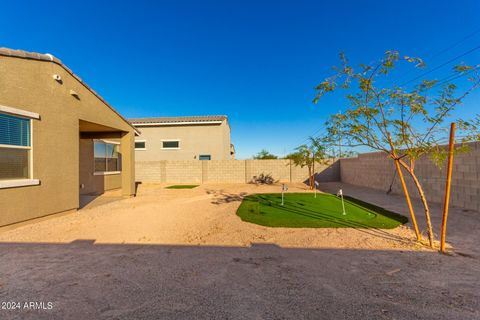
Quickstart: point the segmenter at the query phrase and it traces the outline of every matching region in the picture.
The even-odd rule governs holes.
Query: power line
[[[399,86],[404,86],[435,71],[451,63],[456,60],[465,56],[479,49],[480,49],[480,45],[477,46],[455,57],[450,59],[447,61],[428,71],[404,83]]]
[[[311,137],[316,137],[314,136],[320,132],[321,131],[326,129],[323,127],[321,127],[313,133],[309,135],[303,140],[295,147],[293,149],[303,144]]]
[[[437,80],[436,79],[437,83],[431,87],[433,88],[442,85],[449,82],[466,76],[473,73],[474,72],[480,67],[480,64],[476,64],[472,69],[468,71],[463,73],[459,73],[455,72],[441,79]]]
[[[464,37],[458,41],[450,45],[434,54],[425,57],[425,59],[429,59],[431,60],[439,56],[448,51],[449,51],[460,44],[476,35],[476,34],[480,33],[480,28],[478,29]],[[398,77],[398,79],[401,79],[414,72],[414,70],[411,70]]]
[[[422,74],[400,85],[400,87],[408,84],[447,65],[454,61],[479,49],[480,49],[480,45],[471,49],[464,53],[457,56]],[[480,33],[480,28],[464,37],[458,41],[450,45],[429,57],[431,59],[435,58],[452,49],[467,40],[479,33]],[[473,72],[473,69],[468,72],[463,74],[457,75],[451,75],[440,80],[434,87],[445,83],[450,81],[455,80]],[[302,144],[310,138],[314,136],[325,128],[322,127],[306,138],[298,145]],[[402,78],[411,73],[412,72],[408,72],[399,78]]]
[[[474,72],[474,70],[471,70],[467,72],[462,74],[454,74],[444,78],[438,81],[433,87],[439,86],[457,79],[468,75]]]
[[[437,57],[442,54],[457,46],[461,43],[467,40],[477,34],[480,33],[480,28],[470,34],[466,36],[460,40],[444,49],[437,53],[432,56],[429,57],[429,59],[433,59],[433,58]]]

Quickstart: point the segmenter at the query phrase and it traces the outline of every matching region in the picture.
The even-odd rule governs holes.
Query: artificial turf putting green
[[[192,189],[196,187],[198,187],[198,185],[172,185],[165,188],[168,189]]]
[[[346,216],[342,214],[342,208],[341,199],[335,195],[322,193],[317,193],[317,198],[314,198],[314,193],[285,193],[284,202],[284,206],[281,205],[281,193],[273,194],[257,194],[246,196],[237,211],[237,215],[244,221],[270,227],[315,228],[369,228],[392,229],[408,222],[407,218],[403,216],[365,202],[350,197],[344,196]]]

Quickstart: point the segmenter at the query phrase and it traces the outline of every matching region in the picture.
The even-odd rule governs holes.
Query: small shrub
[[[250,183],[257,184],[267,184],[269,185],[275,183],[275,181],[271,174],[266,174],[262,173],[258,176],[254,176]]]

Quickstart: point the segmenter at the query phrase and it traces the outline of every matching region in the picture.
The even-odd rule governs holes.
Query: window
[[[30,169],[31,135],[31,120],[23,117],[0,113],[0,180],[6,180],[29,179],[31,174]]]
[[[199,155],[199,160],[211,160],[211,155]]]
[[[177,140],[162,140],[162,148],[165,149],[179,149],[179,141]]]
[[[119,143],[115,142],[100,140],[94,140],[94,165],[95,173],[119,173],[121,170],[119,152]]]
[[[135,141],[135,150],[146,150],[146,141],[144,140],[139,140]]]

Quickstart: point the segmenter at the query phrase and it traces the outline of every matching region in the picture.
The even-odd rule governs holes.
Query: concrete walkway
[[[80,209],[89,209],[104,205],[113,202],[123,199],[121,190],[112,190],[99,195],[94,194],[90,195],[88,194],[84,195],[80,195]]]

